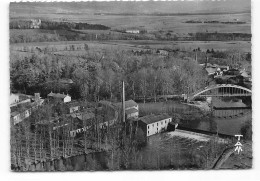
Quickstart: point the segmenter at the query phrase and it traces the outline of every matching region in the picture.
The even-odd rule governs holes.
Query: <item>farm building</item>
[[[71,101],[71,97],[67,94],[68,95],[57,93],[51,93],[53,92],[50,93],[47,95],[50,101],[51,100],[55,100],[60,101],[66,103],[66,102],[70,102]]]
[[[138,123],[141,127],[142,129],[146,134],[146,136],[150,136],[161,132],[168,129],[167,128],[169,123],[172,122],[172,118],[167,114],[163,114],[159,115],[149,115],[139,118]]]
[[[138,104],[135,101],[131,100],[127,100],[129,101],[125,101],[125,109],[126,117],[127,119],[132,118],[138,118],[139,114],[139,108]],[[118,109],[122,109],[122,103],[116,103],[115,105]]]
[[[68,113],[70,114],[71,113],[78,112],[80,109],[80,103],[76,101],[74,101],[66,103],[66,108]]]
[[[133,29],[131,30],[126,30],[126,33],[139,34],[140,32],[140,30]]]

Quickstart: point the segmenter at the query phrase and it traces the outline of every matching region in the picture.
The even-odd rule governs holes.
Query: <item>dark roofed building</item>
[[[138,104],[136,102],[132,100],[127,100],[129,101],[125,101],[125,108],[126,110],[131,108],[135,108],[138,109]],[[118,102],[120,103],[115,103],[115,107],[116,106],[120,108],[122,107],[122,102]]]
[[[125,101],[125,111],[127,120],[129,118],[138,118],[139,114],[139,107],[137,103],[136,102],[132,100],[127,100],[129,101]],[[118,103],[113,104],[120,110],[122,109],[122,102],[120,102]]]
[[[65,103],[66,102],[70,102],[71,101],[71,97],[67,94],[66,96],[66,94],[54,93],[50,92],[52,93],[50,93],[47,95],[49,99],[57,100]]]

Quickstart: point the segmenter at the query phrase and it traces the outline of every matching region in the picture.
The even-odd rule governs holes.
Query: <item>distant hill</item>
[[[16,17],[23,14],[53,14],[59,13],[72,14],[76,13],[78,14],[82,13],[86,14],[103,13],[112,13],[116,14],[127,13],[136,14],[143,13],[147,14],[158,13],[189,13],[193,14],[200,13],[226,13],[251,12],[251,0],[238,0],[204,1],[184,1],[162,2],[151,2],[153,1],[145,2],[21,2],[17,3],[13,2],[10,3],[10,16]]]

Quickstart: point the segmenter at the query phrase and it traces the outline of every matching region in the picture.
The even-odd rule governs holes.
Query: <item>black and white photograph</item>
[[[9,2],[9,84],[9,120],[0,120],[4,122],[10,122],[10,163],[9,167],[11,172],[54,172],[89,171],[105,171],[214,170],[250,170],[254,167],[253,146],[252,101],[253,91],[252,87],[251,0],[221,0],[215,1],[185,0],[183,1],[136,1],[36,2]]]

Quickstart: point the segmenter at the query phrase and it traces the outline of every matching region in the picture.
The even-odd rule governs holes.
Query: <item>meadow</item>
[[[230,33],[251,33],[251,17],[250,13],[243,13],[239,14],[220,14],[206,15],[196,15],[156,16],[130,16],[108,15],[80,14],[40,14],[36,16],[43,19],[55,21],[59,21],[62,19],[66,19],[66,21],[75,22],[85,22],[91,24],[101,24],[109,27],[113,30],[114,29],[122,29],[141,28],[145,29],[149,32],[164,31],[171,31],[177,35],[181,35],[189,33],[204,32],[209,32]],[[245,24],[191,24],[185,23],[185,21],[192,20],[204,20],[210,21],[214,20],[219,21],[234,21],[235,18],[240,21],[244,21],[247,23]],[[33,17],[24,17],[24,19],[30,19]]]
[[[63,53],[67,54],[64,48],[70,46],[68,45],[82,46],[85,44],[87,44],[90,51],[97,52],[115,50],[124,50],[145,49],[149,48],[154,49],[179,49],[182,51],[191,51],[200,47],[201,51],[205,51],[208,49],[212,49],[221,51],[232,50],[237,50],[243,52],[251,52],[251,42],[243,41],[226,42],[220,41],[195,41],[197,42],[189,41],[160,41],[138,40],[118,40],[114,41],[71,41],[49,42],[44,42],[22,43],[10,44],[10,50],[15,51],[23,51],[25,46],[29,49],[37,47],[43,49],[46,47],[54,47],[58,50],[53,52]],[[85,52],[84,48],[83,50],[76,50],[79,52]],[[69,54],[74,53],[71,51],[69,51]]]

